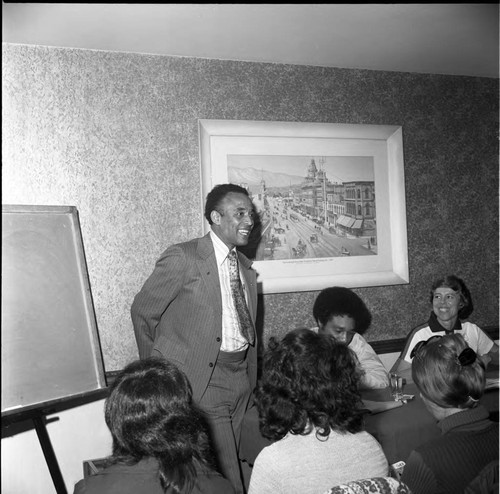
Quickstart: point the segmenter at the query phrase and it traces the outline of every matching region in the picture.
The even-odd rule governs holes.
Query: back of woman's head
[[[448,275],[437,279],[432,284],[430,292],[430,301],[432,305],[435,289],[443,287],[450,288],[459,294],[461,305],[458,312],[458,316],[460,319],[464,319],[471,315],[473,311],[473,306],[472,297],[468,288],[462,279],[454,275]]]
[[[309,433],[315,425],[319,435],[327,436],[331,430],[357,432],[361,429],[362,419],[358,409],[360,398],[358,388],[360,376],[355,355],[346,345],[336,343],[332,336],[324,334],[318,334],[308,329],[300,328],[287,333],[280,342],[271,337],[268,349],[264,356],[262,377],[256,392],[256,397],[261,423],[261,430],[264,435],[272,439],[279,439],[289,432],[297,434]]]
[[[412,371],[413,379],[424,397],[443,408],[471,408],[475,406],[483,394],[485,385],[484,367],[481,360],[477,358],[476,354],[467,344],[462,336],[458,334],[445,336],[422,347],[415,356],[412,363]]]
[[[201,415],[192,403],[192,390],[187,377],[173,364],[163,359],[152,358],[144,360],[135,361],[125,367],[112,383],[105,407],[105,418],[113,438],[113,460],[133,463],[145,458],[156,458],[160,466],[160,479],[164,489],[169,485],[179,490],[185,485],[191,485],[195,475],[195,463],[208,464],[210,455],[208,438],[205,429],[205,424]]]

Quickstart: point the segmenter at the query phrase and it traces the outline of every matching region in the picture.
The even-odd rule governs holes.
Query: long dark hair
[[[157,358],[133,361],[123,369],[112,383],[105,407],[105,419],[113,437],[113,452],[109,463],[120,463],[133,464],[145,458],[155,458],[159,465],[159,477],[161,485],[164,490],[171,486],[177,493],[184,489],[190,491],[194,485],[198,467],[209,469],[213,467],[211,458],[212,454],[203,416],[192,404],[192,390],[187,377],[173,364],[166,360]]]
[[[326,438],[332,429],[341,432],[359,432],[362,427],[362,416],[358,406],[361,400],[358,390],[360,376],[355,355],[347,346],[337,343],[331,335],[319,334],[305,328],[291,330],[280,342],[270,337],[268,349],[264,356],[262,377],[257,388],[255,397],[259,413],[261,433],[266,437],[275,440],[281,439],[289,432],[296,434],[309,434],[316,426],[316,434]]]

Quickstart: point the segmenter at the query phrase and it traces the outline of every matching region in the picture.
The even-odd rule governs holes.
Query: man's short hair
[[[214,222],[211,219],[211,215],[212,211],[217,210],[221,203],[224,199],[229,193],[241,193],[249,196],[248,190],[238,185],[230,183],[225,184],[220,184],[215,186],[208,194],[206,198],[205,208],[204,215],[210,225]]]

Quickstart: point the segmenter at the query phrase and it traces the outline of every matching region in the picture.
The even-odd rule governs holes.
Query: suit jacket
[[[214,248],[209,233],[203,237],[170,246],[161,256],[157,262],[153,272],[133,301],[131,313],[140,358],[159,355],[173,362],[185,372],[191,383],[195,401],[200,400],[209,383],[220,348],[222,337],[222,304],[220,283]],[[251,267],[251,261],[238,251],[240,271],[248,290],[248,303],[250,313],[255,324],[257,308],[257,294],[256,273]],[[249,347],[247,355],[249,376],[251,388],[255,388],[257,377],[257,339],[255,345]]]
[[[97,473],[81,480],[75,485],[74,494],[174,494],[178,492],[170,485],[165,492],[159,481],[157,460],[153,458],[146,458],[133,465],[115,464],[103,469]],[[227,479],[215,471],[197,469],[196,481],[190,494],[234,494],[235,490]],[[181,493],[185,493],[187,489],[183,489]]]

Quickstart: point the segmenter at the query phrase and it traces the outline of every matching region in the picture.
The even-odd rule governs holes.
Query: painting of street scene
[[[375,199],[375,186],[373,156],[284,156],[228,155],[228,181],[244,187],[248,190],[258,214],[252,238],[245,253],[257,261],[343,257],[377,255],[377,226]]]

